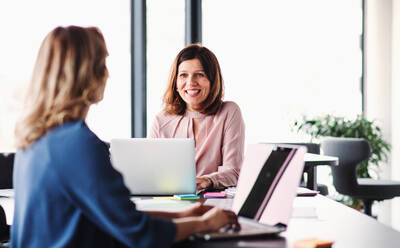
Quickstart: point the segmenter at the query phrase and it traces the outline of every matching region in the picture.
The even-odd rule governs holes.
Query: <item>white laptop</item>
[[[207,240],[278,234],[286,229],[292,212],[293,204],[297,191],[304,165],[304,155],[306,152],[306,147],[298,146],[284,146],[268,144],[254,144],[247,147],[246,155],[243,163],[238,182],[237,189],[233,202],[232,209],[239,217],[239,222],[242,227],[240,231],[224,228],[215,233],[196,234],[194,238],[199,238]]]
[[[110,143],[111,160],[113,165],[123,176],[125,184],[129,189],[132,195],[162,195],[185,194],[193,194],[196,190],[196,180],[195,151],[193,139],[157,139],[135,138],[129,139],[112,139]]]

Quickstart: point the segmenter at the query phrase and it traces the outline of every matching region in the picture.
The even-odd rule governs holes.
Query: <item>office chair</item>
[[[7,154],[3,153],[0,153],[0,189],[10,189],[13,187],[12,184],[12,179],[14,159],[14,153]],[[8,243],[10,235],[10,228],[7,224],[6,220],[6,216],[3,208],[0,205],[0,248],[4,248],[8,247],[9,243]]]
[[[369,178],[357,178],[356,173],[356,167],[363,161],[369,158],[371,151],[369,144],[365,139],[355,138],[332,138],[334,137],[322,140],[321,147],[325,155],[334,156],[339,157],[339,166],[331,166],[333,179],[333,183],[337,191],[341,194],[350,196],[362,200],[364,207],[364,213],[371,216],[371,210],[373,201],[391,199],[397,196],[400,196],[400,181],[382,180],[377,180]]]
[[[13,188],[12,183],[13,166],[14,162],[14,158],[15,154],[13,153],[5,154],[7,153],[0,153],[0,189],[9,189]]]
[[[10,228],[7,224],[6,220],[6,216],[4,211],[2,207],[0,205],[0,248],[6,247],[8,246],[8,242],[10,235]]]

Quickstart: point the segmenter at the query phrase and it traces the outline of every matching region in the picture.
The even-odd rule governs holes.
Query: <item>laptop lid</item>
[[[269,144],[253,144],[248,146],[238,182],[236,194],[232,206],[232,210],[240,216],[250,218],[263,224],[272,225],[287,225],[291,216],[293,201],[295,199],[297,188],[299,184],[304,165],[304,156],[307,148],[299,146],[285,146]]]
[[[194,238],[199,238],[207,240],[237,238],[264,235],[275,235],[285,230],[291,216],[293,201],[296,196],[297,188],[299,184],[304,165],[304,155],[306,152],[306,148],[297,146],[277,146],[270,144],[257,144],[253,145],[248,145],[239,178],[235,196],[233,200],[232,209],[239,216],[238,220],[242,227],[240,231],[225,230],[223,229],[217,232],[201,234],[196,234]]]
[[[159,195],[190,194],[195,193],[196,189],[196,183],[195,179],[196,175],[194,139],[157,139],[135,138],[129,139],[112,139],[110,143],[111,160],[113,165],[123,176],[125,184],[130,190],[132,195]]]

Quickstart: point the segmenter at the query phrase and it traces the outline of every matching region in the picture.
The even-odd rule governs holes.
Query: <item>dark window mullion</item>
[[[146,137],[147,119],[146,92],[146,46],[147,48],[146,39],[146,0],[131,0],[131,137]]]

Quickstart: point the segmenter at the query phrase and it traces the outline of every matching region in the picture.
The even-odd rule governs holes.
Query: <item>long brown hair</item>
[[[187,60],[198,58],[210,83],[210,92],[206,99],[201,103],[199,112],[210,115],[215,114],[219,109],[222,104],[222,100],[224,92],[223,80],[219,63],[215,55],[207,48],[199,44],[191,44],[179,52],[172,65],[166,90],[164,94],[164,112],[170,114],[183,115],[186,110],[186,104],[177,91],[177,85],[176,87],[179,64]]]
[[[57,27],[47,35],[42,43],[37,57],[28,91],[26,97],[22,116],[18,122],[15,129],[16,143],[17,148],[26,148],[53,128],[61,125],[69,121],[85,119],[90,105],[100,101],[103,97],[104,89],[108,74],[105,61],[108,54],[103,36],[98,28],[92,27],[85,28],[74,26]]]

